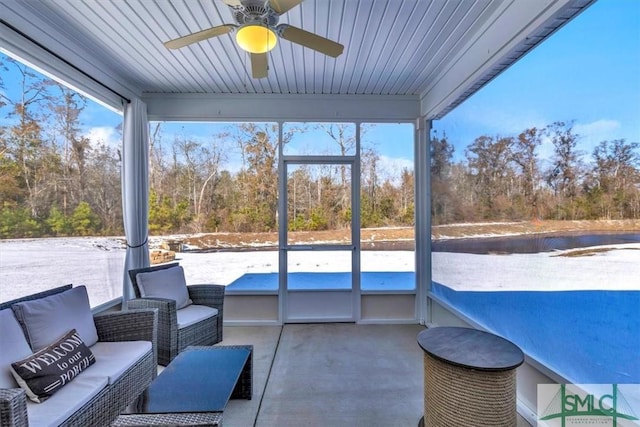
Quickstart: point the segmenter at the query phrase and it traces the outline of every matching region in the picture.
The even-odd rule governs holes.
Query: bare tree
[[[337,144],[340,156],[355,155],[356,140],[354,123],[332,123],[330,124],[323,124],[319,125],[320,129],[324,130],[327,135]],[[345,165],[340,165],[340,209],[343,211],[348,210],[350,201],[349,195],[350,189],[346,187],[349,181],[346,176],[347,170]]]
[[[54,124],[53,128],[56,135],[52,138],[61,140],[57,144],[62,152],[62,173],[59,179],[58,187],[62,197],[61,204],[62,212],[67,215],[82,201],[86,199],[87,181],[87,163],[91,148],[89,139],[81,135],[79,116],[86,106],[86,99],[77,93],[59,84],[55,84],[60,93],[48,96],[49,109],[53,112]]]
[[[624,139],[610,141],[602,141],[593,151],[593,156],[595,163],[595,167],[590,175],[592,182],[591,189],[587,184],[587,190],[600,210],[601,216],[607,219],[614,217],[618,219],[637,216],[637,207],[640,190],[636,187],[640,181],[640,155],[638,151],[639,143],[627,143]]]
[[[415,199],[414,195],[415,183],[413,170],[409,170],[408,168],[403,168],[401,175],[400,194],[400,205],[401,219],[400,217],[401,224],[408,225],[414,225],[415,221],[414,214],[415,216]]]
[[[222,148],[213,138],[208,146],[195,139],[184,137],[178,137],[173,141],[178,157],[185,163],[180,169],[185,184],[191,208],[191,226],[194,232],[202,232],[209,218],[208,214],[213,208],[211,201],[215,200],[213,196],[219,175],[222,158]]]
[[[88,194],[88,200],[101,221],[102,225],[102,232],[109,234],[121,234],[123,231],[123,224],[121,202],[120,161],[117,155],[117,150],[107,145],[102,140],[94,148],[88,163],[86,181],[89,189]]]
[[[431,158],[431,198],[432,204],[431,211],[433,218],[433,223],[438,224],[447,223],[451,221],[453,217],[453,194],[451,194],[450,176],[451,172],[452,160],[454,152],[454,147],[448,141],[446,134],[445,132],[440,139],[436,133],[431,140],[430,148]]]
[[[513,150],[513,160],[519,169],[523,184],[524,209],[528,211],[528,217],[539,217],[538,204],[538,188],[540,177],[540,173],[537,153],[537,149],[541,144],[544,130],[540,130],[534,127],[527,129],[520,133],[514,141]]]
[[[42,202],[52,184],[48,177],[48,166],[57,162],[45,160],[53,155],[51,148],[45,144],[42,135],[42,125],[46,120],[42,107],[46,99],[46,90],[52,81],[39,79],[37,75],[26,66],[10,59],[9,61],[15,69],[20,77],[20,90],[18,99],[11,99],[0,93],[5,103],[11,107],[10,115],[18,117],[17,124],[10,126],[7,138],[7,147],[4,152],[14,160],[18,170],[16,178],[19,185],[26,190],[26,202],[33,218],[43,214],[45,207]]]
[[[553,122],[547,129],[547,134],[551,139],[554,149],[554,153],[551,167],[546,174],[546,181],[554,191],[556,200],[556,213],[557,219],[576,219],[576,207],[574,204],[578,191],[580,168],[579,153],[576,148],[578,140],[578,135],[573,132],[572,123],[558,122]]]
[[[480,136],[466,150],[465,154],[468,160],[470,171],[475,180],[476,189],[484,218],[500,218],[506,214],[506,208],[509,203],[513,181],[514,172],[511,166],[512,156],[511,148],[514,143],[514,137],[498,137]]]

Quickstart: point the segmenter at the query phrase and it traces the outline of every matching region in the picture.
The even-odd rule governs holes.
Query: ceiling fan
[[[170,49],[176,49],[211,38],[220,36],[231,32],[236,31],[236,41],[241,48],[250,53],[251,58],[252,78],[267,78],[268,64],[267,53],[274,48],[279,37],[335,58],[343,53],[344,46],[338,43],[315,34],[287,24],[277,24],[280,16],[301,3],[304,0],[223,0],[232,10],[236,24],[224,24],[197,32],[165,42],[165,46]]]

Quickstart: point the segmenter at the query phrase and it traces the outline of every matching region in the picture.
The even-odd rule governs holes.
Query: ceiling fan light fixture
[[[268,52],[276,46],[277,41],[277,37],[274,31],[264,25],[252,24],[248,24],[239,28],[236,33],[236,40],[240,47],[247,52],[259,54]]]

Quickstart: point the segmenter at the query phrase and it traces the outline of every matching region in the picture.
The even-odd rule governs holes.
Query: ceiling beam
[[[142,99],[147,105],[149,119],[156,121],[331,121],[398,122],[413,121],[418,117],[420,105],[418,96],[358,95],[301,95],[255,94],[246,95],[230,94],[144,94]]]
[[[3,11],[0,26],[0,51],[24,63],[45,75],[77,91],[110,109],[121,112],[123,102],[140,95],[140,90],[120,80],[110,67],[100,62],[96,55],[90,55],[77,49],[76,40],[69,39],[48,21],[44,4],[34,3],[11,2],[0,5]]]

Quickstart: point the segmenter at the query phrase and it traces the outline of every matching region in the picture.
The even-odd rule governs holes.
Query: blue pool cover
[[[510,340],[522,348],[527,354],[561,374],[569,381],[580,384],[619,384],[640,383],[640,291],[506,291],[494,292],[472,291],[456,291],[434,281],[432,289],[434,296],[452,306],[484,328]],[[351,288],[351,273],[289,273],[288,282],[290,290],[347,290]],[[363,272],[361,278],[361,291],[412,291],[415,287],[415,272]],[[237,291],[278,291],[278,273],[247,273],[232,283],[226,289]]]
[[[352,273],[347,272],[324,272],[320,273],[300,272],[288,273],[288,289],[293,290],[351,290]],[[361,272],[361,291],[411,291],[415,289],[415,272]],[[238,291],[278,291],[278,273],[246,273],[227,286],[227,290]]]
[[[456,291],[434,282],[432,291],[435,296],[459,310],[485,328],[514,342],[531,356],[560,373],[571,382],[581,384],[640,384],[640,291],[502,291],[498,292]]]

